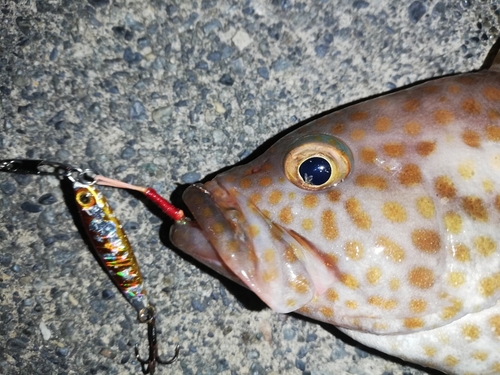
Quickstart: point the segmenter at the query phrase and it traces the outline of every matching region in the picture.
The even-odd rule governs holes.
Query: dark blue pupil
[[[299,173],[304,182],[310,185],[318,186],[323,184],[327,182],[332,174],[331,167],[328,161],[323,158],[319,157],[313,157],[306,160],[300,165],[299,169]]]

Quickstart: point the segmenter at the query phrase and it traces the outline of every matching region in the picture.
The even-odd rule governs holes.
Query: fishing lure
[[[43,160],[28,160],[13,159],[9,160],[0,160],[0,171],[15,173],[28,173],[40,175],[52,175],[71,182],[78,211],[88,239],[92,246],[98,259],[108,275],[126,299],[136,309],[139,323],[146,323],[148,327],[149,354],[146,360],[140,357],[137,343],[135,347],[135,353],[144,374],[154,374],[157,363],[168,365],[176,361],[180,350],[179,345],[176,346],[174,356],[167,360],[161,359],[158,354],[158,347],[155,321],[156,316],[154,307],[149,303],[140,268],[128,239],[122,227],[105,198],[95,186],[100,183],[108,185],[132,188],[142,192],[160,206],[166,213],[175,218],[179,218],[184,214],[165,201],[151,188],[140,188],[100,176],[91,176],[90,171],[77,168],[64,164],[51,162]]]

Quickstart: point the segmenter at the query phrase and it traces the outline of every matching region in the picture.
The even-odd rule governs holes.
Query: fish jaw
[[[255,293],[275,312],[286,313],[297,310],[309,303],[316,293],[322,293],[332,281],[334,273],[328,271],[325,261],[316,255],[316,251],[310,243],[272,221],[254,205],[245,200],[246,204],[240,204],[239,193],[234,189],[226,189],[216,179],[204,185],[196,184],[189,187],[182,196],[196,221],[178,222],[171,228],[170,237],[175,246],[187,253],[221,274],[247,287]]]

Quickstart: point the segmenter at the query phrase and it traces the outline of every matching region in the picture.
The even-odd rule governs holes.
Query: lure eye
[[[86,208],[92,206],[96,203],[94,197],[88,190],[84,189],[78,189],[76,193],[76,201],[84,208]]]
[[[308,136],[303,138],[293,144],[291,149],[287,154],[284,161],[284,169],[287,179],[300,188],[313,191],[325,189],[336,185],[347,177],[351,170],[353,165],[353,158],[350,150],[345,143],[335,137],[319,134],[321,135]]]

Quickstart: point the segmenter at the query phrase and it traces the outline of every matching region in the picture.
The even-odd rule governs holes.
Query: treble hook
[[[178,358],[180,350],[179,344],[176,347],[173,357],[168,360],[161,359],[158,354],[158,347],[156,325],[156,317],[154,309],[150,304],[139,312],[139,316],[138,318],[141,323],[148,323],[148,333],[149,355],[147,359],[142,359],[139,353],[138,344],[135,344],[135,350],[136,358],[140,363],[143,374],[154,374],[157,363],[165,365],[174,363]]]

